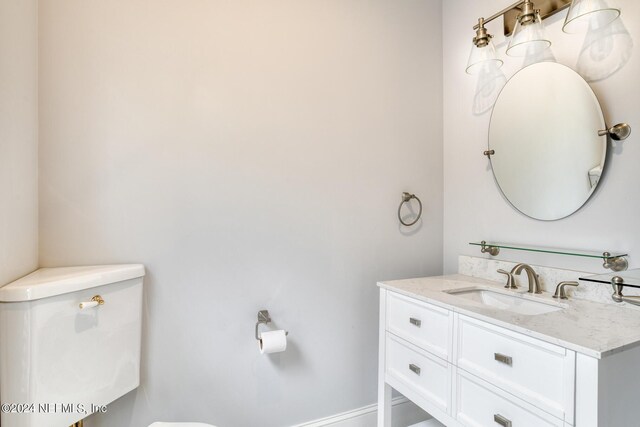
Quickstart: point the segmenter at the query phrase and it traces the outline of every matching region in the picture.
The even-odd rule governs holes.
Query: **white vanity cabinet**
[[[433,304],[384,288],[380,288],[379,406],[378,427],[391,427],[391,393],[394,388],[447,426],[532,427],[627,427],[640,426],[640,366],[640,350],[636,347],[599,359],[458,312],[453,308]]]

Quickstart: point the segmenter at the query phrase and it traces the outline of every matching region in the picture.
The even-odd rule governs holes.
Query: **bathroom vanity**
[[[501,283],[460,274],[448,276],[380,282],[380,309],[379,396],[378,427],[391,427],[391,392],[395,389],[447,426],[560,427],[627,427],[640,425],[640,368],[640,311],[617,305],[574,299],[558,301],[548,293],[537,295],[527,293],[526,289],[508,290]]]

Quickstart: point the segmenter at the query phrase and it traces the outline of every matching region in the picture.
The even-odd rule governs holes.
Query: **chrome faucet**
[[[541,294],[542,291],[538,277],[535,271],[532,267],[528,265],[523,263],[519,263],[511,270],[511,274],[518,275],[524,270],[526,271],[528,279],[529,291],[527,292],[532,293]]]

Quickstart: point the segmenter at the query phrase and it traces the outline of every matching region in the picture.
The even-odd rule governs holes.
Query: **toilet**
[[[0,289],[0,397],[3,404],[23,405],[23,409],[14,412],[2,411],[0,422],[2,426],[21,427],[68,426],[80,421],[93,413],[106,410],[106,405],[138,387],[140,382],[140,358],[144,267],[139,264],[54,268],[42,268]]]
[[[16,427],[68,426],[75,424],[93,413],[106,409],[107,405],[140,385],[140,360],[144,266],[137,264],[54,268],[43,268],[0,288],[0,397],[2,404],[33,405],[33,410],[18,412],[1,411],[0,425]],[[209,424],[185,422],[155,422],[149,427],[215,427]],[[66,402],[71,405],[65,408],[52,406],[58,402]]]

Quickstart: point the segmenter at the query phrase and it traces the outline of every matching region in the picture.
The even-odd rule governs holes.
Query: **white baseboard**
[[[335,427],[375,427],[377,423],[377,405],[373,404],[367,406],[324,418],[297,425],[292,427],[324,427],[328,426]],[[392,408],[393,418],[392,423],[393,427],[406,427],[424,420],[430,418],[428,414],[421,410],[411,402],[404,397],[400,396],[393,399],[392,402],[393,410]]]

